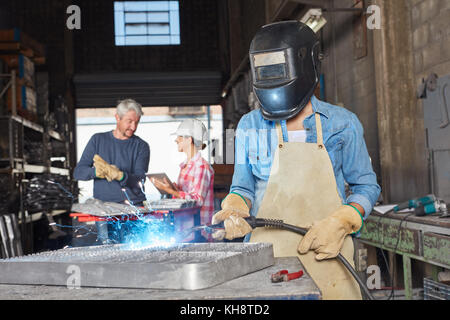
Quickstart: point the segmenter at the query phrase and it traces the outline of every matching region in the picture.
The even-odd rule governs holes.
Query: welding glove
[[[216,240],[221,240],[224,238],[231,240],[242,237],[252,231],[250,225],[242,218],[250,217],[249,207],[243,197],[235,193],[229,193],[222,202],[221,207],[223,209],[215,214],[212,219],[212,224],[217,224],[223,221],[225,229],[224,231],[218,231],[212,234],[212,237]]]
[[[313,223],[306,235],[302,239],[298,247],[298,252],[301,254],[305,254],[310,250],[314,250],[316,254],[316,260],[321,260],[333,258],[339,254],[344,242],[346,236],[352,233],[356,233],[361,229],[363,222],[362,215],[354,207],[347,205],[343,205],[329,217]]]
[[[108,163],[97,154],[95,154],[93,160],[94,160],[94,164],[96,175],[97,177],[101,178],[105,178],[110,182],[114,180],[122,181],[120,180],[122,180],[124,176],[123,172],[118,169],[115,165],[111,165]]]
[[[106,172],[105,167],[106,169],[107,162],[103,160],[100,156],[96,154],[93,158],[95,171],[95,177],[103,179],[107,178],[105,176]]]

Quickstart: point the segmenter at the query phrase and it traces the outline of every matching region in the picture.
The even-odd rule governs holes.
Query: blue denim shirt
[[[319,100],[313,96],[311,100],[314,113],[319,113],[321,118],[324,144],[329,154],[334,171],[339,195],[344,205],[352,202],[357,203],[363,207],[365,212],[365,220],[369,215],[379,196],[381,189],[377,182],[364,139],[362,125],[355,114],[345,109]],[[274,121],[265,120],[259,110],[254,110],[242,117],[236,130],[235,149],[235,162],[234,173],[230,192],[236,192],[252,201],[251,215],[256,215],[263,198],[269,177],[274,154],[277,147],[278,142]],[[306,143],[317,143],[315,116],[310,114],[304,121],[304,126],[307,133]],[[288,133],[286,123],[283,119],[281,123],[284,141],[288,141]],[[351,193],[347,198],[345,190],[345,181],[349,186]]]

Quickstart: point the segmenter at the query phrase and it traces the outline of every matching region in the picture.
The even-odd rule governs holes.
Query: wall
[[[363,30],[355,34],[353,23],[354,13],[345,12],[327,13],[323,15],[328,21],[320,34],[322,38],[324,59],[322,63],[322,70],[325,82],[325,101],[343,106],[357,115],[364,128],[365,140],[372,162],[374,170],[381,183],[378,135],[377,112],[377,105],[374,67],[373,36],[371,30]],[[364,36],[362,32],[367,32],[367,39],[364,44],[368,48],[365,56],[359,57],[358,52],[353,43],[356,36]],[[349,8],[353,6],[354,0],[342,0],[338,1],[330,1],[326,7]]]
[[[441,77],[450,75],[450,0],[410,0],[408,3],[408,10],[410,10],[412,35],[412,50],[414,57],[414,79],[416,87],[433,72]],[[425,160],[430,168],[435,167],[430,172],[428,192],[436,193],[440,197],[449,202],[449,195],[450,193],[448,179],[450,173],[445,163],[449,163],[449,153],[441,152],[437,154],[427,152]],[[416,109],[423,119],[424,112],[423,105],[425,100],[417,100]],[[438,129],[442,137],[445,137],[447,128]],[[440,106],[433,104],[433,100],[428,99],[428,106],[434,106],[437,108]],[[437,171],[432,178],[431,174],[432,171]],[[440,145],[446,144],[443,140]],[[437,148],[434,145],[430,148]],[[428,118],[430,118],[430,114],[427,114]]]
[[[375,4],[381,8],[382,25],[380,30],[367,30],[367,55],[357,59],[354,43],[360,33],[354,30],[352,14],[346,13],[324,13],[328,21],[322,32],[325,58],[323,64],[323,72],[325,76],[325,86],[326,100],[344,106],[357,114],[365,129],[365,138],[375,171],[382,186],[384,200],[390,202],[398,202],[430,192],[429,189],[422,101],[415,98],[415,90],[419,83],[432,72],[442,76],[450,73],[450,37],[449,0],[404,0],[392,1],[365,1],[365,6]],[[344,8],[353,6],[354,0],[329,1],[327,7],[335,7]]]
[[[11,24],[10,19],[11,21],[11,17],[8,6],[5,5],[5,3],[0,3],[0,28],[9,28]]]
[[[413,36],[414,72],[415,78],[417,85],[432,72],[436,73],[441,76],[450,74],[450,0],[408,0],[408,8],[410,11]]]

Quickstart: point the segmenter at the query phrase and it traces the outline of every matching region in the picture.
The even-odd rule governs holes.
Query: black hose
[[[252,228],[256,228],[260,227],[280,229],[290,231],[304,236],[309,230],[292,225],[290,225],[285,223],[281,220],[262,219],[260,218],[250,217],[245,219],[249,224]],[[368,300],[374,300],[374,298],[371,294],[365,283],[359,277],[355,270],[347,260],[339,253],[336,258],[343,264],[352,275],[359,284],[361,289],[365,295]]]

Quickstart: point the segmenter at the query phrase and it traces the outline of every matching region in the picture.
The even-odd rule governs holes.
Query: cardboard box
[[[37,102],[36,91],[32,88],[22,84],[20,81],[16,81],[16,113],[31,121],[37,121]],[[7,107],[9,112],[12,113],[12,88],[9,88],[7,95]]]
[[[34,83],[35,67],[33,61],[27,57],[21,54],[0,54],[0,58],[8,64],[9,71],[16,70],[16,74],[19,79],[24,79],[27,86],[34,87]]]

